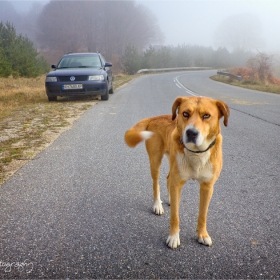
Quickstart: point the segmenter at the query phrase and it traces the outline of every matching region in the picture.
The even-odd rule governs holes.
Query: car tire
[[[105,95],[101,95],[101,100],[104,101],[108,100],[109,98],[109,94],[108,83],[107,81],[106,91]]]
[[[48,96],[48,99],[51,103],[53,101],[57,101],[57,96]]]
[[[111,84],[111,89],[109,91],[110,94],[113,94],[114,92],[113,81]]]

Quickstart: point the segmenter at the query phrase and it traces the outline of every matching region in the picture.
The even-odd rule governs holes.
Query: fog
[[[143,4],[153,11],[158,20],[160,26],[165,35],[165,44],[169,45],[188,44],[196,44],[206,46],[219,47],[215,41],[215,34],[221,25],[223,21],[232,16],[241,16],[246,15],[257,18],[260,22],[259,39],[262,41],[258,50],[262,51],[275,52],[280,53],[280,37],[279,33],[280,23],[280,0],[244,0],[240,1],[236,0],[177,0],[169,1],[155,0],[153,1],[143,0],[138,2]]]
[[[136,2],[149,8],[154,14],[157,19],[165,39],[162,43],[165,45],[171,45],[175,46],[184,44],[199,45],[216,48],[222,47],[217,40],[217,34],[219,34],[221,28],[228,18],[232,18],[234,22],[231,24],[236,26],[238,32],[247,32],[246,28],[238,25],[238,19],[246,17],[254,19],[257,23],[255,27],[259,43],[255,45],[255,50],[273,53],[280,53],[280,38],[279,34],[280,20],[280,0],[184,0],[152,0],[138,0]],[[18,12],[27,13],[32,6],[33,2],[45,4],[49,2],[45,0],[25,1],[10,1]],[[1,0],[0,1],[0,10],[1,8]]]

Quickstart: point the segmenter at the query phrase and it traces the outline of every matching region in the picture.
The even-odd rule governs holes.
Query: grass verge
[[[45,75],[37,78],[21,78],[15,79],[11,78],[0,78],[0,185],[4,183],[17,170],[28,161],[33,159],[36,154],[43,150],[55,140],[61,133],[70,128],[75,120],[88,109],[98,102],[97,97],[69,97],[61,98],[56,102],[48,102],[44,87],[44,83]],[[114,82],[114,89],[116,89],[138,76],[124,75],[116,75]]]
[[[241,87],[248,89],[256,90],[266,92],[275,93],[280,94],[280,86],[268,83],[264,83],[258,82],[252,83],[246,80],[244,81],[239,82],[234,80],[229,79],[229,77],[225,76],[224,76],[215,75],[210,77],[212,80],[236,86]]]

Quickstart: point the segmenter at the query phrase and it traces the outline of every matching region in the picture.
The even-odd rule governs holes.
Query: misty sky
[[[142,4],[149,8],[154,13],[158,20],[161,29],[165,36],[164,44],[177,46],[179,44],[185,44],[209,46],[216,47],[214,35],[218,28],[225,19],[232,15],[247,14],[257,16],[262,26],[260,37],[264,39],[263,50],[269,52],[280,53],[280,0],[137,0],[137,2]],[[17,3],[18,9],[30,7],[30,2],[20,0],[10,2]],[[33,0],[37,2],[47,3],[47,0]]]
[[[178,0],[168,1],[156,0],[152,1],[144,0],[139,1],[147,6],[154,12],[157,17],[161,27],[165,34],[165,44],[175,45],[184,43],[189,44],[196,44],[206,46],[211,46],[215,47],[214,35],[223,20],[232,15],[245,14],[253,15],[258,17],[261,23],[262,28],[260,37],[264,39],[264,49],[267,51],[276,51],[280,54],[280,0],[204,0]]]

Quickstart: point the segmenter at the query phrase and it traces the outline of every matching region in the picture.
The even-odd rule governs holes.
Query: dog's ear
[[[216,104],[219,110],[221,115],[220,117],[224,116],[224,125],[227,126],[228,124],[228,119],[230,114],[230,110],[228,106],[225,102],[218,100],[217,99]]]
[[[180,105],[182,101],[182,97],[178,97],[174,102],[173,106],[172,107],[172,120],[174,120],[176,118],[177,114],[177,110]]]

